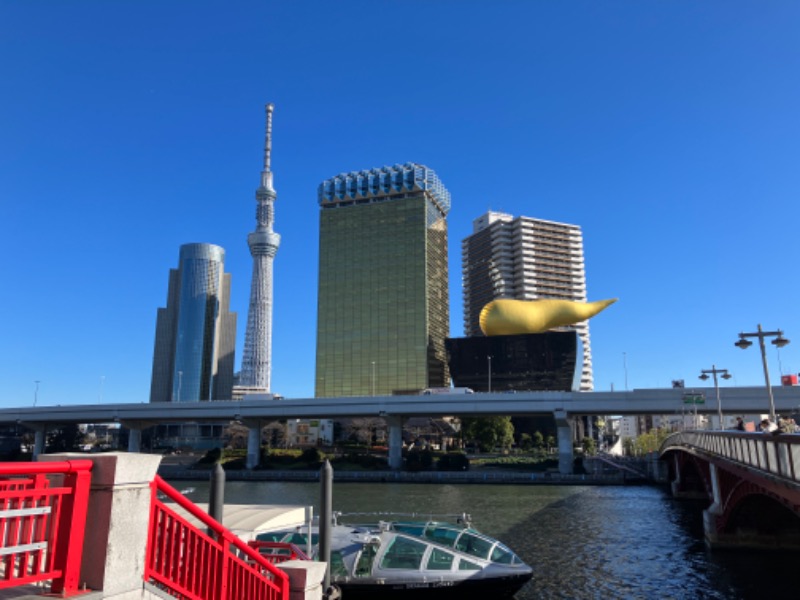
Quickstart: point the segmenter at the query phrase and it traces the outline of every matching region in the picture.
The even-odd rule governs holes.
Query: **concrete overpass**
[[[248,467],[257,465],[262,422],[278,419],[377,416],[386,418],[389,430],[389,464],[393,469],[401,466],[402,420],[407,417],[455,415],[465,417],[496,415],[531,416],[554,416],[557,426],[561,472],[572,472],[572,418],[581,415],[672,415],[697,410],[698,414],[717,414],[715,388],[698,386],[693,388],[671,388],[605,392],[541,392],[446,394],[411,396],[349,397],[165,403],[61,405],[0,409],[0,422],[24,424],[36,433],[35,454],[44,449],[44,432],[48,425],[75,423],[120,423],[130,430],[129,451],[139,451],[142,430],[153,425],[174,422],[214,422],[238,420],[250,428],[248,439]],[[720,387],[722,409],[725,414],[766,414],[770,410],[765,387]],[[800,387],[773,387],[774,402],[778,412],[800,411]],[[704,396],[704,403],[688,405],[684,403],[686,395]]]

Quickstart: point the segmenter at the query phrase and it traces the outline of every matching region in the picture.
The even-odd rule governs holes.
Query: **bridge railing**
[[[60,462],[22,463],[0,463],[0,589],[10,588],[50,581],[50,594],[61,597],[68,597],[80,593],[80,575],[86,518],[88,507],[92,462],[87,460],[72,460]]]
[[[734,431],[687,431],[673,434],[662,443],[661,454],[675,447],[693,447],[710,454],[734,461],[779,477],[791,480],[796,482],[800,481],[800,434],[747,433]]]
[[[184,600],[237,600],[256,597],[260,600],[289,600],[289,583],[287,574],[273,565],[255,549],[250,547],[237,536],[198,508],[157,475],[152,484],[150,527],[145,563],[145,579],[171,596]],[[211,535],[198,528],[160,499],[160,494],[174,502],[200,522],[210,531]]]

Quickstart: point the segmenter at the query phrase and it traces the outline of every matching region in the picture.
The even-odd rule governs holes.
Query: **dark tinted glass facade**
[[[551,331],[546,333],[446,339],[450,372],[456,387],[468,387],[478,392],[490,391],[489,365],[491,365],[491,392],[511,391],[568,391],[580,389],[580,368],[576,369],[576,365],[582,365],[582,348],[579,336],[575,331]]]
[[[449,381],[444,341],[449,333],[449,312],[446,220],[441,207],[432,201],[429,192],[422,190],[376,197],[360,202],[323,206],[321,211],[316,384],[316,395],[323,397],[416,393],[427,387],[448,385]]]

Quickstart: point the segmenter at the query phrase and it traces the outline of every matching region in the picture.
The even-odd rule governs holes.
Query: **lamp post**
[[[372,382],[371,389],[372,395],[374,398],[375,394],[375,361],[371,361],[371,384]]]
[[[746,349],[753,343],[746,338],[754,337],[758,337],[761,353],[764,373],[770,408],[770,420],[775,423],[776,417],[773,394],[769,376],[764,337],[776,337],[770,342],[778,348],[783,347],[789,343],[789,340],[783,337],[783,332],[780,330],[766,332],[762,330],[761,324],[759,324],[757,332],[745,333],[743,332],[739,334],[739,339],[735,344],[738,348]]]
[[[491,388],[491,366],[492,356],[488,354],[487,358],[488,364],[488,393],[491,393],[492,389]]]
[[[718,428],[723,430],[723,417],[721,403],[720,393],[717,374],[720,374],[723,379],[729,379],[733,376],[729,374],[727,369],[717,369],[715,365],[710,369],[701,370],[700,379],[706,381],[709,377],[710,372],[713,376],[717,402],[718,422]]]

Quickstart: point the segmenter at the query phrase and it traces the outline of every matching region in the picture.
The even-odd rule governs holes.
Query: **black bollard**
[[[330,585],[331,530],[332,522],[332,503],[333,469],[327,459],[320,471],[321,492],[320,503],[319,526],[319,549],[318,560],[325,562],[327,566],[326,567],[323,583],[323,589],[326,593]]]
[[[209,502],[208,509],[209,515],[217,521],[222,523],[223,519],[224,495],[226,477],[225,472],[220,463],[217,463],[211,472],[210,479]],[[208,530],[209,535],[214,537],[212,530]]]

